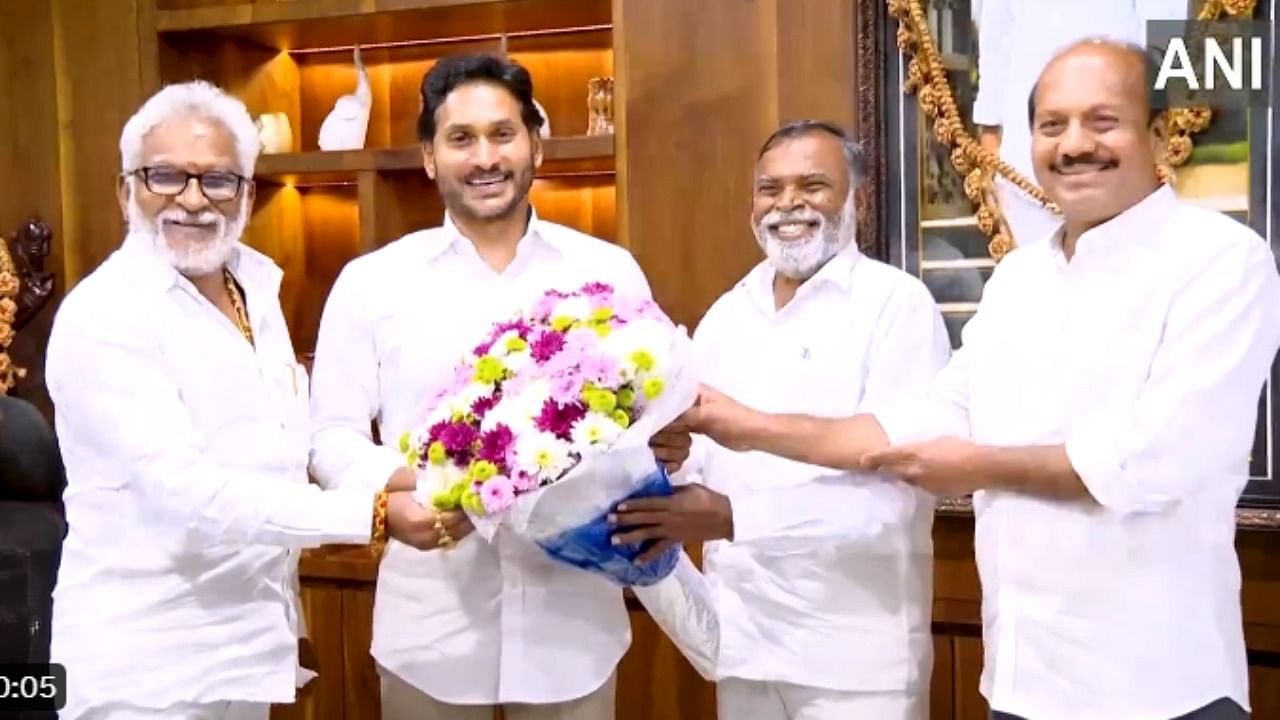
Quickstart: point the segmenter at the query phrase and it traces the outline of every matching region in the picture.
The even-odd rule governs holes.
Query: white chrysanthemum
[[[561,316],[569,317],[577,321],[581,321],[589,319],[592,313],[590,301],[584,296],[573,296],[562,300],[557,304],[554,311],[551,316],[553,319]]]
[[[583,455],[608,449],[620,436],[624,430],[614,420],[603,414],[589,411],[574,427],[571,434],[573,449]]]
[[[505,425],[518,435],[535,431],[534,422],[542,410],[543,405],[550,396],[550,385],[548,381],[541,379],[530,383],[516,393],[505,392],[502,398],[485,416],[480,428],[484,431],[490,431],[499,424]]]
[[[508,354],[504,359],[504,363],[509,370],[518,375],[526,369],[532,362],[532,356],[529,350],[527,349]]]
[[[616,329],[601,341],[600,350],[615,358],[620,364],[624,379],[629,380],[635,379],[642,372],[637,363],[637,353],[646,354],[653,366],[644,374],[662,376],[669,359],[671,344],[671,329],[665,325],[653,320],[643,319]]]
[[[447,463],[441,467],[427,462],[426,467],[417,471],[414,498],[420,505],[429,506],[435,496],[465,478],[465,473],[451,463]]]
[[[517,437],[515,450],[517,467],[521,472],[536,477],[541,481],[549,481],[557,478],[571,467],[573,463],[570,444],[549,433],[533,431]]]
[[[487,354],[500,358],[505,358],[509,354],[508,343],[513,340],[519,338],[518,332],[514,330],[508,330],[494,342],[493,342]]]
[[[445,400],[433,416],[432,421],[451,420],[455,415],[469,413],[476,401],[482,398],[491,396],[494,390],[492,385],[473,382]]]

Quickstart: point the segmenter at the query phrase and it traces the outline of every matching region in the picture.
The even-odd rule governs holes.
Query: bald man
[[[1039,78],[1029,109],[1036,179],[1064,213],[1053,239],[1007,255],[988,282],[977,314],[964,328],[962,346],[926,392],[881,411],[837,420],[756,412],[709,388],[686,418],[691,427],[724,445],[836,468],[886,471],[940,496],[974,495],[977,562],[982,582],[985,660],[981,688],[996,718],[1038,720],[1234,720],[1247,717],[1248,688],[1233,510],[1247,482],[1259,395],[1280,346],[1280,276],[1268,243],[1247,227],[1219,213],[1184,204],[1156,178],[1156,160],[1165,132],[1149,105],[1141,50],[1102,42],[1085,42],[1057,54]]]

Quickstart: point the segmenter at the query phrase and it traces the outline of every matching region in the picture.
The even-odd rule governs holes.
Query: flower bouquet
[[[697,390],[690,339],[684,329],[673,324],[651,300],[622,297],[607,285],[592,282],[573,292],[548,291],[529,310],[496,325],[456,368],[453,378],[429,398],[423,425],[401,437],[401,449],[418,472],[418,500],[441,510],[464,509],[481,537],[491,540],[501,527],[533,541],[558,560],[605,575],[621,585],[648,585],[673,572],[682,553],[678,547],[643,567],[633,562],[649,545],[613,546],[606,516],[623,499],[671,493],[670,480],[649,449],[649,439],[694,403]]]

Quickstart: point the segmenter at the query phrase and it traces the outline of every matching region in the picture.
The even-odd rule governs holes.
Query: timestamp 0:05
[[[4,717],[7,711],[19,711],[61,710],[66,701],[66,670],[62,664],[0,664],[0,717]]]

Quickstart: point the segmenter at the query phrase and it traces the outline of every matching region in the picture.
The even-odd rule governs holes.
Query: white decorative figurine
[[[287,114],[280,112],[275,113],[266,113],[258,117],[255,123],[258,129],[260,142],[263,153],[270,154],[290,152],[293,146],[291,126]]]
[[[362,149],[365,143],[369,120],[372,97],[370,82],[360,56],[360,49],[357,44],[354,51],[354,60],[358,75],[357,86],[354,93],[340,97],[322,124],[319,133],[318,144],[321,150],[347,150]]]

